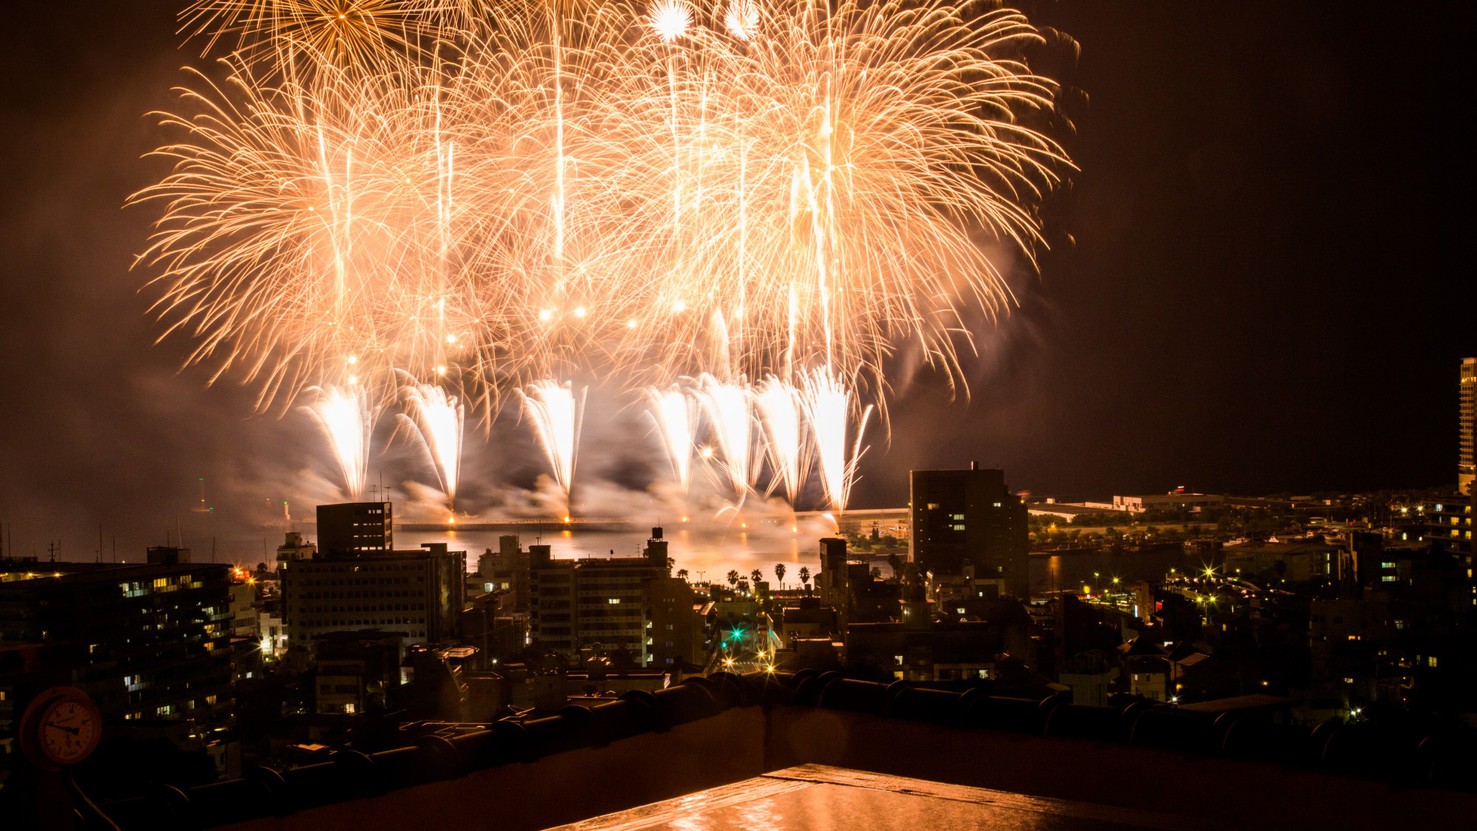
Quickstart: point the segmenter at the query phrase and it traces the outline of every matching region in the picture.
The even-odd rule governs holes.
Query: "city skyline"
[[[1391,19],[1319,15],[1333,6],[1287,10],[1271,4],[1216,11],[1036,3],[1024,9],[1038,25],[1059,27],[1081,45],[1080,63],[1058,74],[1072,92],[1064,107],[1078,129],[1063,139],[1082,171],[1045,215],[1050,243],[1038,275],[1017,275],[1020,309],[984,335],[981,359],[971,365],[971,401],[948,404],[937,377],[896,372],[890,447],[873,438],[852,503],[861,507],[903,503],[909,468],[1004,467],[1017,488],[1070,497],[1167,490],[1181,483],[1202,491],[1246,493],[1440,486],[1455,480],[1456,362],[1475,351],[1460,310],[1472,307],[1471,286],[1459,273],[1460,215],[1446,211],[1472,178],[1463,132],[1445,121],[1444,105],[1464,85],[1455,58],[1468,12],[1426,10]],[[2,219],[10,259],[0,318],[5,383],[19,403],[2,417],[7,472],[0,493],[0,519],[19,536],[16,554],[39,554],[60,538],[65,556],[86,558],[105,536],[131,552],[185,527],[204,546],[190,514],[201,496],[241,526],[260,528],[280,515],[282,499],[304,516],[318,503],[340,501],[311,419],[297,412],[250,417],[252,394],[229,380],[207,389],[203,370],[176,370],[190,345],[157,338],[131,257],[142,251],[151,216],[122,202],[161,171],[156,162],[137,158],[160,141],[147,111],[167,105],[179,64],[202,64],[174,35],[172,2],[116,8],[91,3],[48,14],[23,9],[7,36],[5,70],[16,82],[5,105],[7,180],[17,184]],[[469,432],[463,491],[467,505],[490,504],[531,484],[541,464],[525,425],[507,416],[494,427],[495,445]],[[435,474],[404,444],[370,463],[370,477],[402,493],[405,479],[435,488]],[[646,464],[583,458],[588,476],[636,489],[665,475],[654,437]],[[607,443],[625,429],[586,419],[586,442]],[[951,435],[927,428],[941,419],[961,427]]]

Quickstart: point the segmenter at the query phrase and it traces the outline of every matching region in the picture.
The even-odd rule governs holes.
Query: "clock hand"
[[[47,724],[46,727],[61,730],[76,735],[80,734],[80,728],[66,726],[58,724]]]

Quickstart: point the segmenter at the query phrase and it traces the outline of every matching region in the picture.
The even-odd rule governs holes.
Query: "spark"
[[[656,0],[650,11],[650,25],[663,42],[674,42],[684,35],[692,24],[692,11],[683,0]]]
[[[969,0],[729,1],[701,9],[682,0],[545,0],[194,0],[180,16],[181,32],[220,59],[220,73],[194,73],[180,86],[178,112],[157,115],[173,138],[155,152],[174,168],[129,201],[158,208],[156,229],[136,264],[145,269],[166,334],[195,340],[189,360],[253,386],[259,410],[285,409],[341,380],[350,355],[356,393],[373,413],[400,397],[401,377],[430,378],[470,416],[489,424],[516,393],[530,414],[565,386],[541,379],[593,375],[636,397],[688,383],[728,484],[741,500],[765,471],[796,500],[812,453],[829,504],[843,510],[870,415],[886,415],[891,358],[908,349],[961,390],[979,330],[1017,303],[1003,273],[1045,246],[1037,208],[1073,167],[1051,135],[1058,87],[1026,61],[1045,38],[1021,13]],[[572,481],[578,406],[552,419],[533,418],[567,498]],[[679,478],[676,433],[663,438]]]
[[[414,427],[437,472],[448,501],[454,506],[460,470],[464,420],[464,408],[457,398],[438,387],[426,384],[416,384],[405,387],[404,397],[410,413],[406,417]]]
[[[331,386],[310,389],[313,400],[305,409],[315,418],[328,440],[342,477],[346,496],[351,500],[358,500],[363,490],[367,471],[370,441],[378,411],[362,387],[352,386],[346,388]]]
[[[858,416],[855,412],[856,405],[850,392],[828,370],[816,369],[805,380],[802,395],[803,404],[815,443],[818,468],[827,499],[838,514],[844,511],[857,473],[857,465],[864,451],[863,438],[872,409],[871,404],[863,408]],[[853,434],[848,445],[848,428],[849,424]]]
[[[751,438],[754,422],[752,393],[744,382],[723,382],[711,375],[703,375],[698,381],[695,391],[721,457],[721,467],[740,503],[752,488],[753,460],[751,452]]]
[[[552,475],[564,493],[567,507],[570,501],[585,395],[583,387],[577,393],[570,382],[561,383],[551,380],[544,380],[531,385],[522,394],[524,411],[529,417],[546,455]]]
[[[800,399],[797,390],[771,375],[762,382],[755,396],[766,436],[765,446],[768,459],[792,504],[799,496],[805,464],[803,425]]]
[[[691,463],[699,414],[695,400],[676,385],[666,390],[650,389],[648,393],[650,411],[660,434],[676,480],[685,494],[689,488]]]
[[[757,35],[760,17],[759,9],[754,0],[732,0],[724,17],[724,23],[729,32],[739,39],[747,41],[752,39]]]

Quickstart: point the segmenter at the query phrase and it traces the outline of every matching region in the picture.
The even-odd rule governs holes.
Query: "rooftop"
[[[1477,743],[1464,733],[1331,721],[1309,728],[1286,724],[1276,707],[1235,707],[1209,712],[1136,703],[1123,707],[1074,706],[1060,696],[1039,700],[993,696],[983,687],[957,693],[896,682],[887,686],[804,669],[799,673],[695,678],[654,693],[634,692],[590,709],[569,706],[548,717],[428,732],[410,746],[373,753],[339,750],[328,761],[282,771],[259,769],[243,779],[105,805],[104,809],[123,828],[228,827],[240,831],[320,831],[327,828],[458,827],[474,817],[494,818],[498,829],[534,829],[575,822],[761,777],[777,811],[914,809],[883,781],[872,794],[838,793],[838,783],[811,776],[804,787],[775,786],[780,771],[799,765],[828,765],[1011,795],[1009,799],[929,784],[927,801],[1003,806],[986,818],[1000,827],[1097,827],[1158,828],[1156,817],[1179,816],[1182,828],[1253,827],[1330,828],[1445,827],[1451,817],[1477,814]],[[1037,825],[1009,825],[1033,800],[1062,800],[1099,811],[1093,826],[1070,805],[1042,814]],[[875,826],[839,813],[831,825]],[[727,823],[739,814],[719,811],[710,818]],[[798,827],[809,814],[792,814]]]

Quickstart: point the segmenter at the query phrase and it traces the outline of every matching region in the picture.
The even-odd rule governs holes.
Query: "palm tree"
[[[807,592],[809,591],[809,583],[811,578],[811,574],[808,566],[802,566],[798,572],[799,577]]]
[[[727,574],[726,578],[731,587],[736,587],[740,577],[738,570],[730,570]]]
[[[689,576],[689,572],[686,568],[677,570],[676,575],[679,579],[686,581]]]
[[[787,570],[785,565],[782,563],[777,563],[774,568],[774,572],[776,576],[777,583],[779,584],[781,589],[783,588],[783,579]]]
[[[762,571],[756,568],[752,570],[750,576],[753,584],[757,589],[757,585],[762,579]]]

